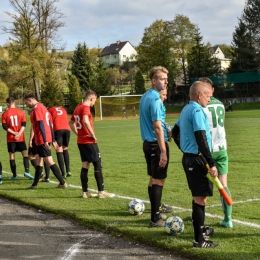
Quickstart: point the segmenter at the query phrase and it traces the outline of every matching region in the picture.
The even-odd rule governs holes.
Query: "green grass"
[[[185,229],[183,234],[179,236],[168,236],[163,228],[147,229],[150,216],[150,205],[146,203],[146,211],[140,216],[132,216],[125,210],[130,199],[125,197],[135,197],[148,201],[147,188],[148,178],[146,174],[146,166],[142,150],[142,142],[140,137],[139,122],[137,118],[131,119],[96,121],[95,127],[102,158],[103,170],[106,190],[115,193],[120,196],[110,199],[81,199],[80,181],[79,177],[81,164],[75,137],[72,133],[71,143],[69,149],[71,157],[71,167],[73,176],[67,179],[67,183],[75,186],[62,190],[55,190],[55,183],[39,183],[37,190],[29,190],[25,189],[33,182],[22,177],[23,171],[21,155],[16,153],[18,172],[21,176],[18,181],[9,181],[10,174],[9,161],[5,141],[5,131],[0,131],[1,146],[0,155],[4,171],[3,178],[4,183],[0,187],[0,195],[43,210],[53,212],[61,216],[70,218],[88,227],[110,233],[118,237],[123,237],[137,243],[146,243],[191,259],[209,259],[213,260],[232,259],[260,259],[260,216],[259,212],[260,204],[259,186],[260,178],[259,166],[260,142],[259,134],[260,124],[260,110],[240,111],[235,110],[226,114],[226,127],[229,157],[229,185],[234,203],[233,209],[234,229],[228,229],[217,226],[223,215],[217,190],[214,196],[208,199],[206,210],[206,223],[215,228],[215,233],[212,239],[221,245],[214,249],[192,249],[193,231],[191,219],[191,196],[186,183],[186,178],[181,165],[181,153],[174,143],[170,143],[170,163],[167,178],[163,192],[163,202],[174,207],[174,214],[182,218],[185,224]],[[93,165],[89,173],[89,188],[96,190],[96,185],[93,174]],[[167,121],[173,126],[178,116],[167,116]],[[29,122],[26,129],[27,141],[29,133]],[[51,180],[56,181],[52,173]]]

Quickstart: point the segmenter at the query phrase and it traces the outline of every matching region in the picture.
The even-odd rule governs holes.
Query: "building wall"
[[[137,52],[136,51],[129,42],[127,42],[124,47],[123,47],[119,53],[119,65],[121,66],[124,62],[127,59],[125,58],[129,58],[133,55],[137,55]],[[132,60],[135,61],[135,59]]]

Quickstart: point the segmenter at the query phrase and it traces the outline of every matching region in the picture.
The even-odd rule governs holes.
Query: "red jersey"
[[[71,120],[74,121],[78,132],[77,141],[78,144],[91,144],[96,143],[96,140],[91,137],[87,137],[91,135],[87,128],[86,127],[83,122],[83,116],[86,115],[87,115],[91,126],[94,132],[94,128],[92,115],[90,111],[90,106],[88,106],[83,103],[80,103],[75,109],[71,117]]]
[[[43,121],[44,125],[45,132],[46,136],[46,142],[50,143],[52,142],[52,138],[50,126],[50,115],[47,109],[43,104],[39,103],[37,103],[34,107],[34,109],[30,116],[30,119],[33,127],[35,142],[37,146],[44,144],[44,141],[41,130],[40,131],[39,121]]]
[[[70,126],[69,126],[67,113],[65,109],[63,107],[59,106],[52,106],[54,107],[50,107],[48,110],[52,117],[53,128],[54,132],[58,130],[70,130]]]
[[[3,123],[7,124],[8,128],[15,132],[19,132],[20,128],[22,127],[22,123],[27,121],[26,120],[25,113],[21,110],[17,108],[9,108],[9,109],[5,111],[2,115],[2,123]],[[12,133],[7,132],[7,142],[24,142],[25,140],[24,136],[24,132],[23,132],[18,140],[15,140],[15,135],[11,134]]]

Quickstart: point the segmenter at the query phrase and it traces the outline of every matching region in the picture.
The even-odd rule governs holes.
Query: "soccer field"
[[[260,110],[251,111],[236,111],[226,113],[226,126],[229,160],[229,186],[234,203],[233,208],[233,229],[228,229],[218,226],[218,223],[223,217],[218,191],[214,189],[214,196],[208,199],[206,210],[206,223],[215,229],[215,233],[211,240],[218,242],[220,246],[213,249],[192,249],[193,230],[190,218],[191,214],[191,196],[181,164],[182,155],[174,142],[170,143],[170,161],[168,175],[163,192],[163,202],[173,207],[174,215],[181,217],[184,221],[185,226],[184,233],[179,236],[168,236],[163,228],[149,229],[150,207],[148,202],[147,187],[148,180],[140,135],[138,118],[101,121],[95,121],[95,130],[101,154],[105,184],[105,189],[116,194],[116,198],[108,199],[83,199],[79,179],[81,164],[75,136],[73,132],[69,148],[71,160],[71,171],[73,175],[65,180],[69,185],[69,189],[61,190],[54,189],[57,181],[51,172],[51,183],[39,183],[37,190],[26,190],[33,182],[23,177],[22,159],[20,154],[16,154],[16,158],[19,180],[14,182],[7,179],[11,176],[5,138],[6,132],[1,129],[0,134],[1,143],[0,156],[3,166],[3,183],[0,187],[0,195],[11,198],[47,211],[52,211],[59,215],[75,219],[80,223],[89,227],[111,233],[116,236],[128,238],[137,243],[143,242],[160,247],[191,259],[260,259],[260,194],[259,190],[260,178],[259,168],[260,164]],[[145,201],[146,208],[144,214],[137,216],[130,215],[127,211],[127,204],[131,198],[138,198]],[[90,190],[97,190],[93,172],[93,165],[89,172],[89,186]],[[166,121],[173,126],[178,116],[167,116]],[[29,134],[29,124],[27,122],[26,133],[27,141]],[[56,161],[56,156],[53,149],[53,156]]]

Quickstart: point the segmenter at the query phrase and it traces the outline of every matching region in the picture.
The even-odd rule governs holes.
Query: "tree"
[[[69,91],[68,97],[69,105],[69,112],[72,113],[77,105],[82,101],[82,94],[79,83],[76,76],[75,75],[71,75],[70,77],[69,75],[69,85],[68,83]]]
[[[40,70],[45,66],[44,57],[48,54],[48,50],[53,49],[58,37],[57,32],[59,28],[64,26],[64,23],[59,20],[64,16],[55,6],[58,0],[8,0],[15,12],[6,12],[11,19],[11,27],[2,26],[3,31],[12,35],[11,41],[12,45],[10,47],[14,55],[16,64],[21,58],[27,58],[26,63],[27,69],[26,80],[29,76],[33,82],[36,96],[38,100],[40,99],[39,92],[39,83],[42,75],[44,75],[44,70]]]
[[[257,51],[258,53],[260,50],[260,15],[259,17],[260,9],[260,0],[247,0],[245,5],[241,19],[242,19],[247,29],[253,44]]]
[[[81,89],[83,90],[87,90],[92,88],[93,84],[93,74],[89,55],[88,54],[88,49],[85,42],[83,44],[79,43],[78,44],[72,58],[72,67],[71,71],[73,75],[75,75],[78,80]]]
[[[6,99],[9,95],[9,90],[6,84],[0,80],[0,99],[1,101],[5,101]]]
[[[173,20],[169,22],[168,21],[169,26],[169,30],[171,35],[171,37],[174,42],[174,50],[177,56],[178,62],[178,70],[181,71],[182,77],[185,85],[189,85],[189,80],[187,70],[187,56],[188,52],[191,47],[193,36],[196,31],[196,26],[190,22],[189,18],[186,16],[177,14]]]
[[[52,60],[50,59],[48,62],[46,70],[47,70],[44,80],[42,85],[41,100],[44,104],[46,107],[57,106],[63,106],[64,104],[64,98],[62,92],[62,87],[60,75],[57,70],[54,67]]]
[[[253,45],[251,34],[248,30],[246,26],[246,25],[242,19],[239,19],[239,23],[237,27],[236,26],[235,31],[233,34],[232,49],[231,53],[232,55],[232,59],[231,64],[228,70],[229,73],[236,73],[240,72],[253,71],[257,70],[258,67],[256,61],[256,51]]]
[[[152,67],[157,66],[162,66],[166,67],[170,71],[175,72],[176,66],[176,61],[175,57],[176,57],[173,47],[173,40],[170,36],[169,27],[167,22],[163,20],[157,20],[149,27],[145,28],[144,34],[140,44],[137,48],[137,64],[140,69],[145,73],[149,71]],[[169,82],[169,85],[172,86],[174,82]]]
[[[189,80],[191,84],[191,78],[199,77],[203,77],[216,74],[218,71],[218,65],[216,60],[210,57],[210,55],[207,47],[202,42],[203,38],[200,33],[199,28],[196,28],[195,31],[193,38],[192,44],[193,44],[187,56]]]
[[[96,62],[94,70],[94,79],[95,79],[93,84],[92,89],[96,91],[99,95],[110,95],[111,93],[111,88],[109,84],[108,74],[105,68],[104,67],[103,61],[101,57],[99,57]]]
[[[142,74],[140,70],[138,70],[135,77],[135,94],[142,94],[146,92],[145,85],[145,81]]]

